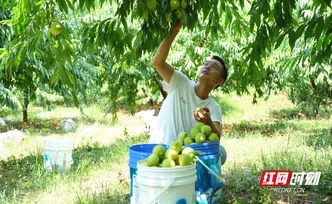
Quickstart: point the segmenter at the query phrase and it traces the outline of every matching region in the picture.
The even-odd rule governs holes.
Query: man
[[[179,20],[172,30],[170,35],[165,38],[160,45],[154,57],[153,65],[167,84],[168,95],[164,101],[158,116],[156,126],[152,128],[151,132],[150,143],[169,144],[177,139],[177,135],[181,132],[185,132],[189,133],[197,121],[201,122],[211,127],[213,132],[217,134],[220,140],[220,136],[222,120],[221,109],[218,103],[212,98],[209,95],[213,89],[221,85],[226,81],[228,73],[223,60],[216,56],[213,57],[204,64],[200,70],[197,82],[193,82],[185,75],[177,71],[170,65],[166,61],[171,45],[182,26],[182,20]],[[197,108],[201,108],[201,114],[194,113]]]

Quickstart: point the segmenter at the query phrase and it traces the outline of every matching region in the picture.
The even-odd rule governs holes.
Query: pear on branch
[[[49,31],[54,35],[58,35],[63,31],[63,27],[61,23],[60,25],[60,23],[56,21],[52,21],[50,24]]]

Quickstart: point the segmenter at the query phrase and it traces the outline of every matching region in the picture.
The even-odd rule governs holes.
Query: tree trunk
[[[23,120],[24,124],[27,124],[28,122],[28,113],[27,113],[29,102],[29,88],[27,88],[24,93],[23,100]]]
[[[312,102],[315,104],[313,104],[314,112],[314,117],[316,118],[318,116],[319,112],[320,105],[322,104],[322,98],[321,97],[323,96],[317,96],[317,97],[316,101]]]
[[[154,104],[153,100],[152,100],[150,97],[148,102],[150,107],[152,107]],[[147,96],[146,91],[143,87],[142,90],[145,96],[148,97],[148,94]]]
[[[320,93],[318,94],[317,92],[320,90],[317,90],[317,86],[314,80],[315,79],[310,78],[310,82],[313,89],[314,95],[314,96],[316,99],[317,100],[313,101],[313,112],[314,118],[316,118],[319,112],[319,109],[321,101],[320,94],[322,94],[324,93]]]
[[[162,95],[164,99],[165,100],[167,96],[167,92],[163,90],[162,84],[157,78],[154,74],[152,77],[153,81],[157,84],[158,87],[161,92]]]
[[[28,120],[27,109],[24,109],[23,112],[23,121],[26,125],[28,122]]]
[[[318,114],[319,111],[316,105],[313,105],[313,112],[314,118],[316,118]]]

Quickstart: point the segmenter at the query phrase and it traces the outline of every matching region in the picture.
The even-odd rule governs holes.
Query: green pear
[[[174,161],[170,159],[165,159],[161,165],[161,167],[175,167],[176,165]]]
[[[164,146],[160,145],[157,145],[153,148],[152,153],[153,153],[157,155],[158,155],[159,158],[164,156],[165,152],[165,150]]]
[[[142,160],[144,161],[140,162],[140,165],[143,166],[148,166],[148,164],[146,160]]]
[[[159,164],[159,158],[157,154],[151,154],[147,159],[147,163],[149,167],[156,166]]]
[[[156,0],[148,0],[147,2],[147,6],[150,10],[154,11],[155,10],[157,5]]]
[[[195,140],[197,144],[204,143],[206,140],[206,136],[202,133],[198,133],[195,138]]]
[[[180,145],[181,147],[184,143],[184,140],[178,139],[177,141]]]
[[[219,139],[216,133],[212,133],[208,136],[208,140],[211,142],[219,142]]]
[[[206,125],[203,125],[201,128],[201,133],[203,133],[207,136],[209,136],[210,135],[212,130],[210,126]]]
[[[200,129],[194,128],[193,128],[189,134],[192,139],[195,140],[197,134],[200,133]]]
[[[193,143],[193,142],[192,138],[188,136],[188,138],[187,136],[184,140],[184,144],[186,145],[189,145]]]
[[[192,161],[194,161],[195,155],[195,151],[190,147],[186,147],[186,148],[182,150],[182,154],[190,155],[188,156],[190,157]]]
[[[59,35],[63,30],[63,26],[59,23],[55,21],[52,21],[50,26],[49,31],[54,35]]]
[[[201,127],[205,124],[201,122],[197,122],[195,125],[195,129],[196,127],[199,131],[201,128]]]
[[[182,142],[187,135],[187,133],[185,132],[181,132],[180,134],[179,132],[178,139],[178,140],[182,140]]]
[[[192,160],[189,155],[183,154],[179,156],[179,162],[180,166],[185,166],[190,165],[192,164]]]
[[[172,148],[169,148],[166,152],[166,157],[167,159],[176,160],[179,156],[179,155],[176,149]]]
[[[181,146],[183,145],[178,142],[180,141],[175,141],[170,144],[170,148],[172,148],[177,149],[175,150],[179,153],[181,153],[181,149],[182,151]]]

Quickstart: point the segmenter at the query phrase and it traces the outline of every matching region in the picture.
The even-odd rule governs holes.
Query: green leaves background
[[[332,18],[331,1],[287,0],[220,1],[210,0],[178,0],[187,2],[186,8],[172,12],[168,0],[158,0],[156,10],[147,9],[147,0],[78,0],[16,0],[8,1],[0,0],[0,79],[1,83],[0,104],[13,108],[22,106],[19,95],[30,89],[31,99],[35,99],[37,87],[63,96],[67,102],[71,101],[78,107],[94,102],[102,104],[106,111],[112,113],[115,120],[118,108],[126,108],[133,112],[136,100],[142,96],[160,100],[160,78],[151,65],[152,58],[157,47],[173,26],[180,14],[184,22],[184,27],[172,47],[169,59],[172,65],[195,80],[197,68],[209,57],[216,54],[224,58],[231,74],[229,80],[221,90],[228,92],[235,91],[239,94],[247,93],[253,88],[253,101],[258,97],[267,96],[273,91],[284,90],[298,103],[304,102],[314,107],[331,104],[331,68]],[[64,31],[57,37],[47,32],[51,17],[64,25]],[[309,100],[297,94],[303,91]],[[148,12],[148,19],[143,19],[144,12]],[[167,21],[169,15],[172,21]],[[146,90],[144,95],[141,90]]]

